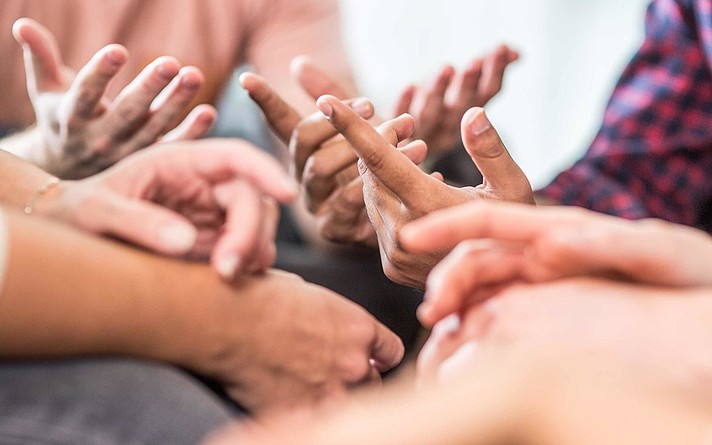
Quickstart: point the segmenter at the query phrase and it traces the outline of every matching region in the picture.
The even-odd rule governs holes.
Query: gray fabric
[[[118,359],[90,359],[57,362],[21,363],[0,363],[0,444],[85,444],[89,445],[138,444],[196,444],[209,432],[232,419],[231,411],[216,395],[195,379],[184,372],[165,365]]]

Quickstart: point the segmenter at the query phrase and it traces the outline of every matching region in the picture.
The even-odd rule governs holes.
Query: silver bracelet
[[[25,215],[32,215],[34,211],[34,208],[40,198],[47,193],[56,186],[60,184],[60,179],[56,177],[51,177],[46,180],[40,188],[36,190],[30,200],[24,208]]]

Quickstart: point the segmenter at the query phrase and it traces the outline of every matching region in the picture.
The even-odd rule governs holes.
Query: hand
[[[125,63],[128,57],[127,49],[119,45],[110,45],[100,50],[77,74],[63,64],[56,39],[47,29],[30,19],[20,19],[14,25],[13,34],[23,49],[27,76],[28,90],[35,112],[46,162],[42,167],[54,174],[67,178],[81,178],[99,172],[129,154],[157,142],[199,138],[208,132],[217,116],[214,108],[207,105],[197,106],[180,125],[169,132],[175,121],[194,98],[204,79],[202,73],[195,67],[180,67],[175,59],[168,57],[159,58],[151,64],[112,101],[106,94],[107,86]]]
[[[520,57],[518,53],[501,44],[497,49],[483,57],[472,60],[464,70],[458,72],[451,66],[444,67],[433,81],[425,87],[410,86],[405,88],[397,102],[394,117],[408,112],[415,118],[416,130],[413,137],[424,140],[428,146],[430,155],[437,155],[457,147],[459,140],[459,126],[465,112],[472,107],[484,107],[501,89],[506,68]]]
[[[306,207],[314,216],[320,236],[330,241],[340,243],[358,243],[376,245],[375,233],[366,213],[363,201],[363,185],[357,169],[357,157],[349,145],[320,112],[303,117],[280,97],[262,77],[246,72],[240,78],[241,84],[263,111],[267,121],[280,139],[289,146],[290,171],[300,185]],[[373,108],[369,101],[357,99],[349,103],[364,119],[373,116]],[[326,79],[311,74],[307,86],[312,90],[333,89]],[[391,134],[399,131],[397,122],[380,129]]]
[[[436,327],[418,359],[418,368],[421,379],[449,380],[481,359],[483,350],[494,348],[510,354],[525,353],[547,345],[561,345],[589,353],[602,352],[650,369],[649,373],[687,390],[699,391],[712,376],[712,364],[708,356],[708,347],[712,334],[708,317],[712,316],[709,289],[681,289],[647,286],[596,279],[576,278],[549,283],[511,285],[492,292],[492,298],[485,303],[465,308],[458,317],[459,323],[443,320]]]
[[[278,211],[272,198],[283,202],[291,200],[295,193],[293,185],[276,161],[243,141],[206,139],[192,142],[176,142],[159,146],[132,155],[101,174],[79,181],[65,181],[42,197],[36,208],[38,213],[69,223],[86,231],[114,236],[164,254],[185,256],[196,259],[210,259],[217,271],[227,279],[232,279],[238,271],[256,272],[271,266],[275,257],[274,234],[276,230]]]
[[[683,396],[673,387],[651,377],[648,367],[633,365],[624,359],[604,354],[585,355],[578,351],[548,347],[520,357],[505,357],[495,354],[468,370],[467,375],[439,387],[414,391],[409,384],[392,387],[362,404],[333,409],[323,415],[289,415],[229,425],[208,439],[204,445],[228,445],[237,443],[253,445],[304,444],[314,445],[343,444],[395,445],[458,444],[483,445],[512,444],[527,445],[602,444],[619,445],[638,444],[703,443],[709,436],[709,401]]]
[[[216,378],[225,385],[229,395],[254,414],[262,414],[269,411],[300,407],[344,397],[347,390],[362,384],[381,380],[379,373],[392,368],[400,362],[404,352],[403,345],[399,338],[360,307],[324,288],[306,283],[296,275],[276,272],[270,272],[260,277],[243,277],[235,283],[235,295],[228,295],[219,309],[219,320],[225,320],[208,331],[216,337],[206,342],[203,353],[195,357],[200,363],[190,367]]]
[[[425,174],[410,160],[397,151],[394,144],[386,140],[350,108],[333,97],[323,96],[317,103],[319,108],[356,151],[362,163],[361,176],[364,183],[364,196],[369,218],[377,234],[384,271],[389,278],[398,283],[420,288],[424,286],[425,278],[432,268],[448,251],[444,250],[415,254],[409,253],[402,248],[399,237],[401,227],[412,220],[436,210],[480,199],[505,200],[533,204],[533,194],[527,178],[510,156],[498,135],[489,122],[482,109],[475,108],[467,112],[463,118],[462,134],[466,149],[485,179],[483,184],[477,187],[456,188],[443,183],[440,177]],[[416,141],[406,146],[407,150],[422,152],[427,149],[421,141]],[[410,131],[414,127],[411,120]]]
[[[428,277],[425,303],[419,310],[419,317],[426,326],[430,326],[445,317],[477,302],[479,288],[520,280],[539,282],[574,276],[591,276],[610,277],[654,285],[677,286],[712,285],[707,263],[712,254],[712,238],[705,232],[656,220],[629,221],[580,209],[559,207],[543,208],[499,203],[473,203],[468,205],[436,213],[413,223],[401,232],[401,242],[412,252],[426,252],[451,248],[461,243]]]

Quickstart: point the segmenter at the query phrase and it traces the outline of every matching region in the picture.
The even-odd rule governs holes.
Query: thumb
[[[492,126],[483,109],[476,107],[467,111],[462,119],[461,132],[463,142],[468,153],[475,164],[484,177],[484,185],[498,197],[507,200],[530,203],[534,203],[531,186],[526,176],[510,155],[497,132]]]
[[[33,94],[49,91],[63,90],[67,86],[63,77],[63,64],[57,41],[49,30],[33,20],[22,17],[13,24],[13,34],[16,40],[22,47],[27,78],[28,90]]]
[[[402,360],[404,356],[404,347],[403,343],[399,337],[378,321],[374,320],[375,324],[375,335],[372,341],[372,356],[373,362],[378,371],[383,372],[390,370],[399,364]]]
[[[148,201],[127,198],[117,194],[110,194],[101,199],[92,202],[96,204],[82,210],[82,221],[79,222],[82,227],[93,232],[114,236],[123,240],[165,255],[183,255],[189,252],[195,245],[197,238],[197,229],[184,217],[170,210]]]

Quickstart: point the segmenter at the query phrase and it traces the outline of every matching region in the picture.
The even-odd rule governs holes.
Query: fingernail
[[[352,103],[351,108],[355,110],[360,116],[364,117],[370,114],[371,110],[371,104],[366,98],[361,98],[356,100]]]
[[[240,257],[236,254],[230,254],[218,260],[217,269],[218,273],[226,280],[230,280],[234,279],[237,269],[240,264]]]
[[[481,109],[474,117],[470,122],[470,127],[472,132],[475,136],[479,136],[491,128],[491,125],[483,109]]]
[[[326,99],[317,101],[317,105],[319,109],[324,115],[327,119],[331,119],[333,115],[333,108],[331,104]]]
[[[122,52],[118,50],[114,49],[111,49],[107,54],[107,59],[114,65],[119,65],[123,63],[125,58]]]
[[[180,253],[188,252],[195,244],[197,237],[197,233],[195,228],[184,224],[176,223],[172,223],[160,229],[159,236],[159,241],[164,248],[173,252]]]
[[[200,86],[200,82],[198,78],[197,77],[189,73],[185,73],[187,74],[183,74],[180,81],[180,85],[185,88],[190,89],[195,89]]]
[[[168,79],[172,79],[176,74],[175,70],[171,68],[171,64],[170,64],[166,61],[161,61],[156,67],[156,72],[161,76]]]

